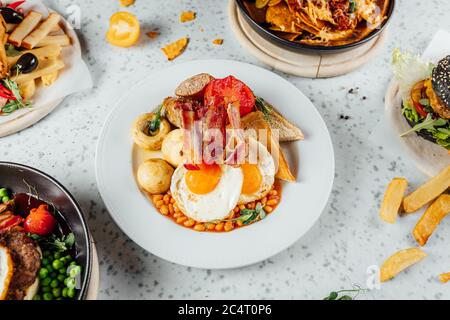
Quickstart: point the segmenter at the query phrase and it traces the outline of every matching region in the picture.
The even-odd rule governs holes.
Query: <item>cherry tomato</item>
[[[205,106],[210,107],[222,107],[226,108],[229,103],[239,107],[241,117],[244,116],[254,110],[255,104],[255,98],[253,93],[250,88],[241,81],[232,76],[229,76],[223,79],[215,79],[210,82],[206,88],[205,93]]]
[[[24,227],[25,231],[43,236],[47,235],[53,232],[57,222],[55,218],[48,210],[48,205],[40,205],[39,207],[31,210],[24,223]]]

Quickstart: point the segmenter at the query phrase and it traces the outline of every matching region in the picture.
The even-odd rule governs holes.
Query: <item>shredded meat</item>
[[[349,0],[331,0],[329,1],[331,12],[332,10],[333,17],[335,21],[337,24],[337,28],[340,30],[346,30],[350,29],[351,25],[351,22],[349,14],[350,8],[350,4]]]

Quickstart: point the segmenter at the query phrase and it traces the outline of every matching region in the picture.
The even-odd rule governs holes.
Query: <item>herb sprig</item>
[[[271,115],[273,111],[273,106],[266,102],[263,98],[259,97],[255,97],[255,104],[256,108],[264,114],[264,117],[266,121],[270,122],[271,120]]]
[[[436,127],[441,127],[447,124],[446,120],[441,118],[433,119],[433,115],[432,114],[428,114],[424,121],[416,125],[410,130],[407,131],[400,136],[403,137],[413,132],[417,132],[421,130],[425,130],[434,131],[436,130]]]
[[[266,213],[261,204],[257,204],[255,208],[256,209],[242,209],[240,212],[240,216],[236,218],[231,219],[219,220],[223,222],[230,221],[231,221],[235,222],[240,221],[245,225],[252,224],[250,223],[254,222],[259,219],[261,220],[265,218],[266,217]]]
[[[28,236],[36,241],[42,246],[45,248],[51,248],[59,252],[64,252],[70,249],[74,245],[75,241],[75,237],[73,233],[70,233],[59,238],[55,235],[52,235],[48,237],[43,237],[39,235],[29,233]]]
[[[152,120],[150,121],[148,125],[148,129],[150,133],[154,133],[159,130],[159,129],[161,122],[162,105],[160,105],[157,109]]]
[[[354,300],[358,297],[357,296],[368,291],[368,289],[364,289],[362,288],[358,285],[354,285],[352,289],[348,289],[330,292],[330,294],[322,300]]]
[[[9,114],[19,109],[30,107],[31,107],[31,103],[28,101],[24,101],[20,93],[19,87],[18,86],[16,82],[10,79],[6,78],[2,80],[2,84],[3,84],[5,88],[9,89],[11,91],[15,98],[15,100],[9,100],[9,101],[1,110],[4,114]]]

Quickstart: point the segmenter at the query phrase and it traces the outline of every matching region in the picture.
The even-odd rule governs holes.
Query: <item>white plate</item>
[[[402,114],[401,110],[402,100],[399,90],[399,86],[397,82],[392,80],[388,88],[385,99],[385,117],[389,125],[394,129],[393,131],[400,145],[402,145],[404,151],[414,162],[417,168],[429,177],[432,177],[436,175],[446,167],[450,165],[450,158],[448,151],[438,145],[427,140],[419,136],[415,133],[410,134],[404,137],[400,137],[401,134],[411,129],[410,126]]]
[[[232,268],[252,264],[268,258],[287,248],[307,232],[319,217],[325,206],[330,194],[334,177],[334,154],[331,140],[326,125],[312,103],[292,84],[270,71],[248,64],[225,60],[201,60],[176,65],[164,70],[156,72],[132,88],[118,103],[107,118],[98,142],[96,158],[96,172],[98,187],[102,197],[111,215],[121,229],[136,243],[150,252],[166,260],[179,264],[202,268]],[[147,198],[140,191],[136,183],[132,167],[132,156],[133,142],[130,134],[130,130],[133,120],[142,113],[148,112],[161,103],[162,99],[173,94],[174,89],[180,82],[193,75],[202,72],[207,72],[218,78],[233,75],[242,80],[258,95],[275,105],[284,116],[301,127],[305,131],[306,140],[287,144],[286,148],[291,165],[297,172],[297,183],[283,183],[282,200],[276,210],[265,219],[252,225],[226,233],[197,232],[177,225],[171,220],[159,214]]]

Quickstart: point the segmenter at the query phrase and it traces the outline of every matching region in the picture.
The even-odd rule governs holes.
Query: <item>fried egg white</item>
[[[14,270],[13,262],[8,248],[0,244],[0,300],[4,300],[8,292],[10,282],[12,278]]]
[[[273,157],[265,146],[253,139],[249,139],[249,143],[250,147],[249,156],[246,160],[246,164],[241,165],[241,169],[244,177],[243,185],[239,199],[238,204],[244,204],[261,199],[268,194],[274,184],[275,178],[275,163]]]
[[[243,175],[242,171],[239,167],[235,168],[227,165],[220,165],[220,174],[217,178],[217,181],[212,190],[206,193],[199,194],[192,192],[192,185],[190,188],[186,181],[186,177],[189,171],[181,164],[175,171],[172,177],[171,188],[172,195],[181,211],[190,218],[198,222],[208,222],[225,219],[238,203],[243,181]],[[202,181],[207,184],[212,182],[207,177]]]

